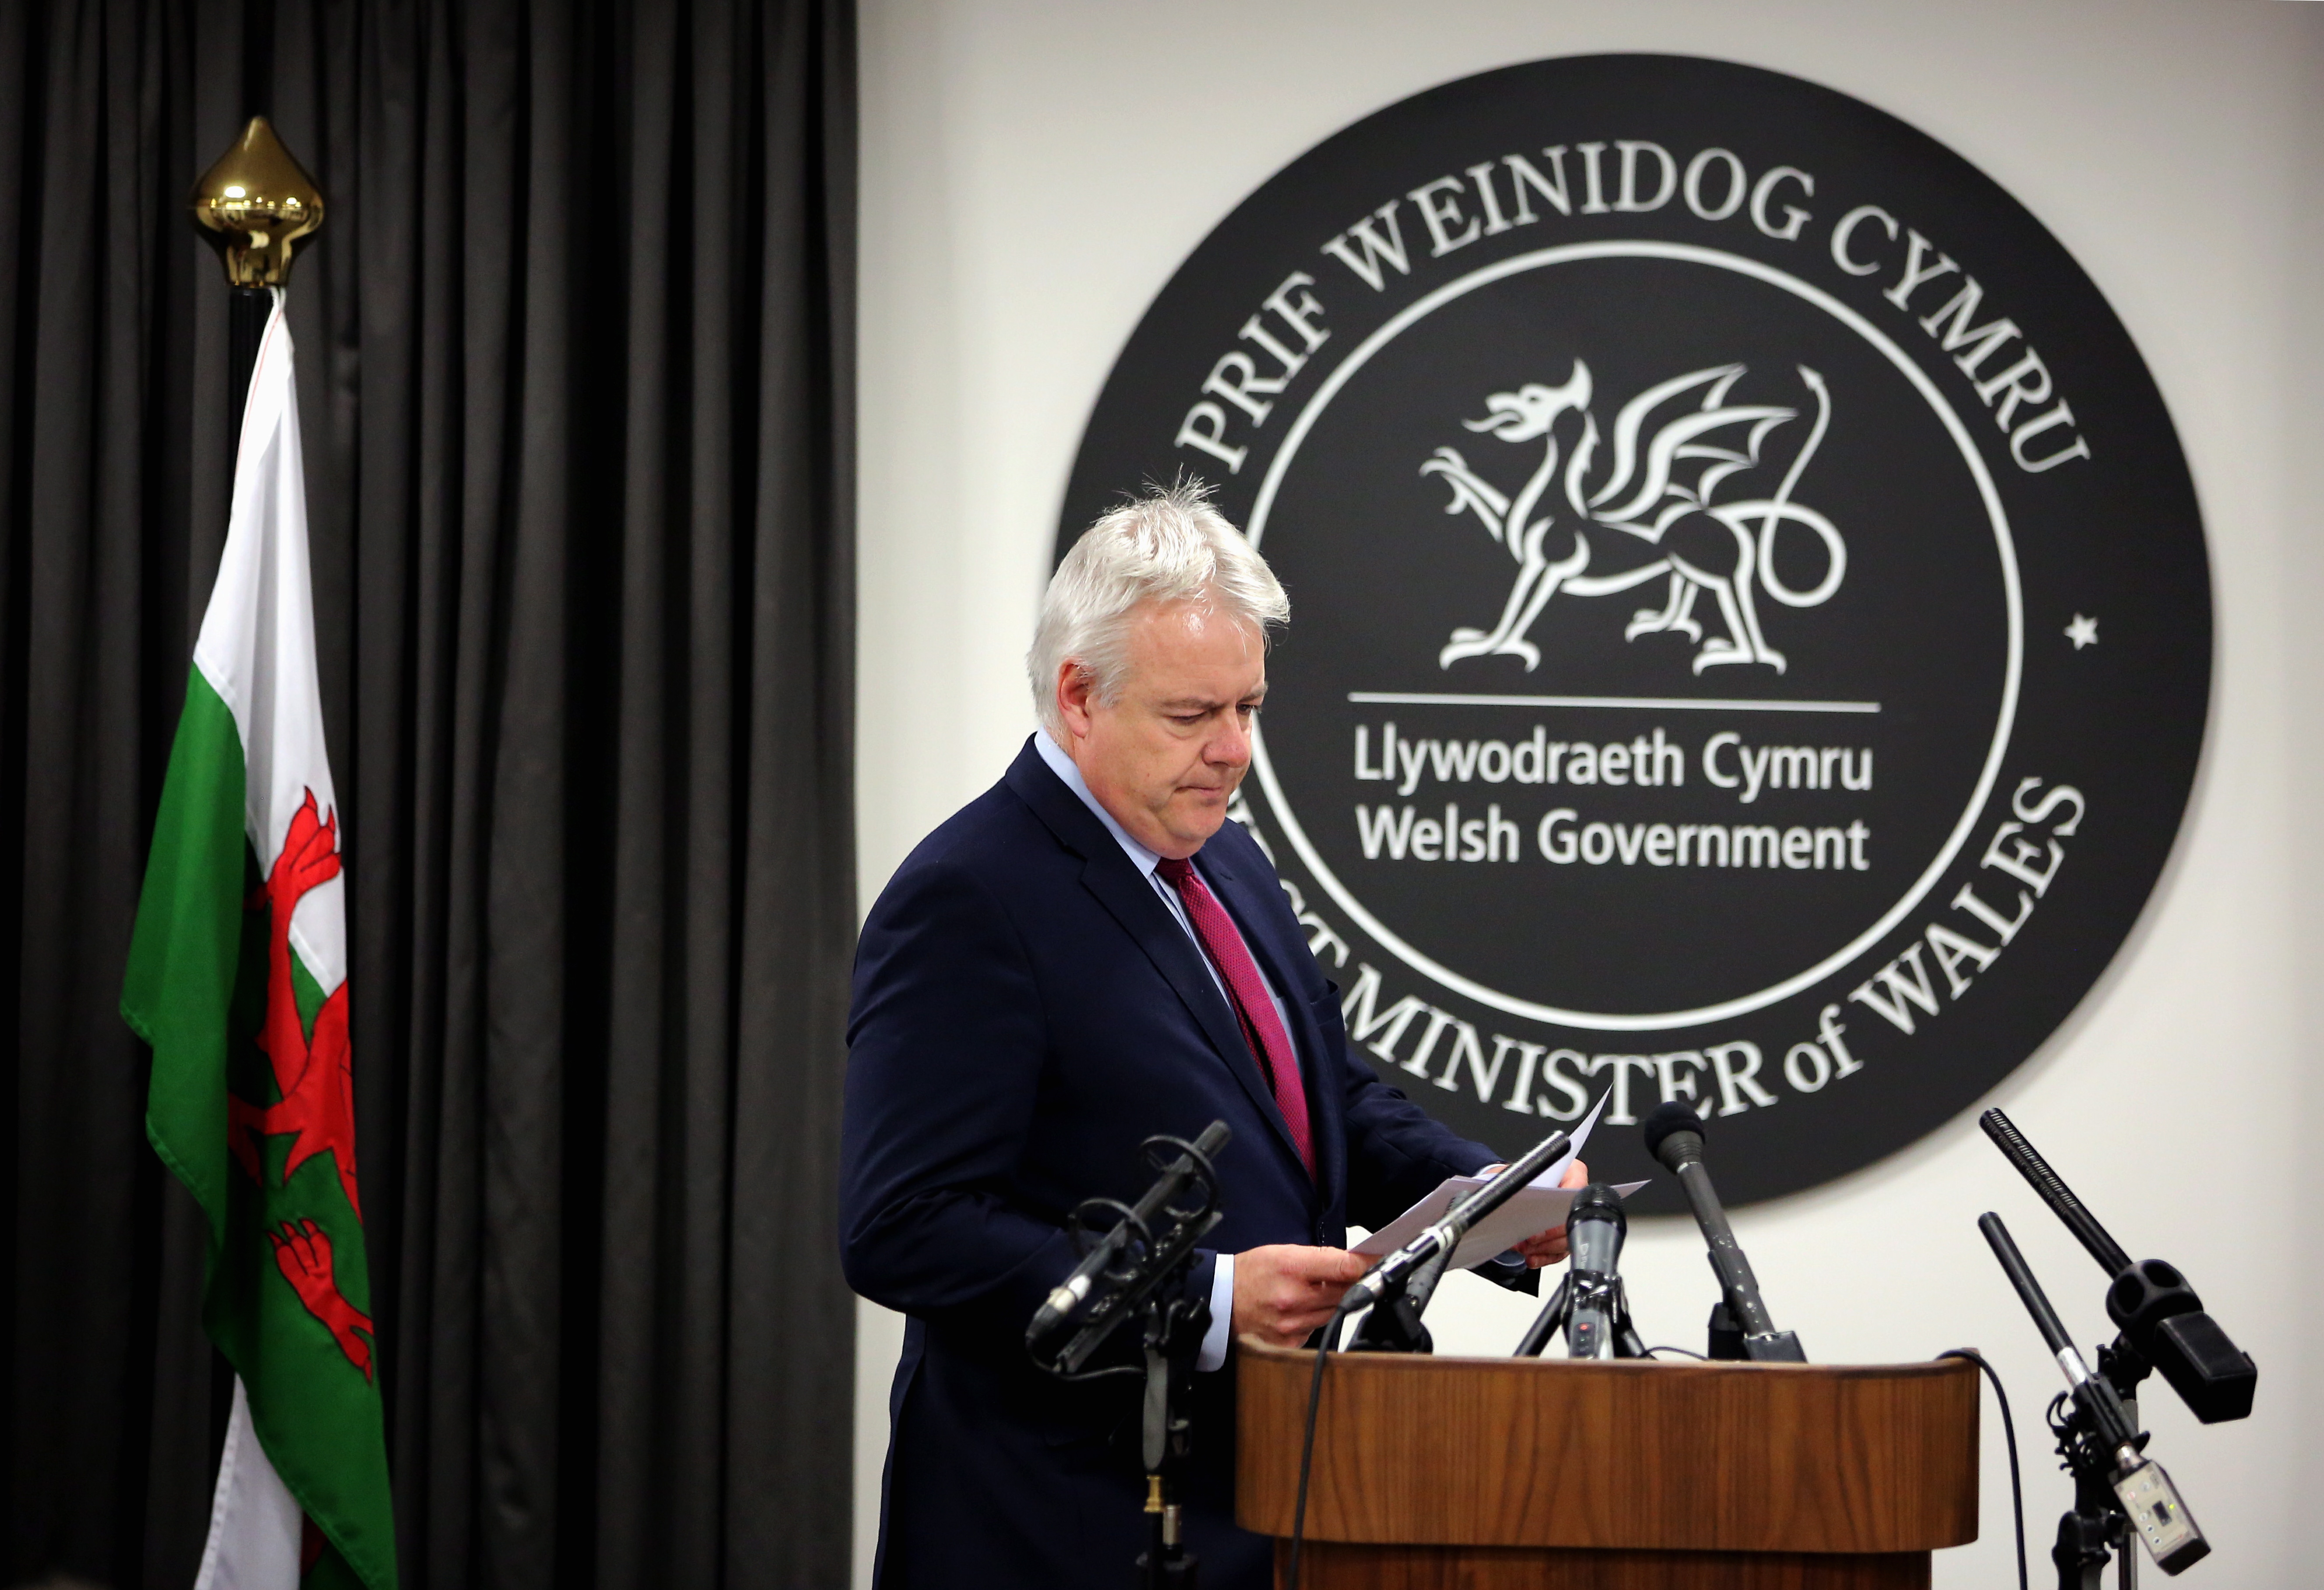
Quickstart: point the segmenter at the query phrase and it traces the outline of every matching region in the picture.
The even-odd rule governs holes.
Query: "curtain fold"
[[[6,1234],[7,1575],[67,1568],[119,1585],[189,1584],[207,1520],[217,1378],[197,1322],[200,1229],[142,1142],[144,1056],[114,1012],[152,806],[223,532],[229,459],[223,282],[183,215],[185,191],[254,108],[265,110],[327,195],[326,226],[300,255],[293,287],[327,733],[345,804],[358,1138],[405,1584],[415,1587],[832,1585],[847,1573],[853,1317],[830,1235],[852,900],[853,35],[844,0],[541,5],[451,0],[265,5],[254,0],[0,2],[0,198],[20,226],[0,253],[0,936],[17,972],[1,983],[18,1050],[0,1174]]]

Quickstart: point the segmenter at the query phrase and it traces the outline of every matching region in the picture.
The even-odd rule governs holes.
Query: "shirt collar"
[[[1036,749],[1046,764],[1104,826],[1141,874],[1151,881],[1161,856],[1132,837],[1090,790],[1078,767],[1045,728],[1037,730],[1033,737]]]

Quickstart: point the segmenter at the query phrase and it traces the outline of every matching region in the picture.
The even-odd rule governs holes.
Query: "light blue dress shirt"
[[[1098,818],[1158,895],[1174,920],[1195,945],[1204,966],[1231,1011],[1234,1003],[1193,926],[1176,890],[1156,874],[1161,856],[1130,836],[1093,795],[1077,766],[1044,728],[1034,735],[1036,749],[1047,765]],[[1228,1348],[1233,1291],[1234,1255],[1222,1253],[1216,1255],[1210,1302],[1211,1321],[1200,1348],[1195,1367],[1201,1373],[1222,1367]],[[1293,1030],[1282,998],[1261,966],[1259,972],[1287,1040]]]

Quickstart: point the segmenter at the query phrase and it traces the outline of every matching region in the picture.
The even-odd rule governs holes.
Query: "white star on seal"
[[[2098,620],[2078,613],[2063,632],[2077,651],[2098,642]]]

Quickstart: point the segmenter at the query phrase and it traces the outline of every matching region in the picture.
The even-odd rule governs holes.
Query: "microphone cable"
[[[1354,1312],[1344,1295],[1330,1323],[1319,1333],[1305,1414],[1293,1528],[1284,1590],[1299,1590],[1305,1517],[1308,1499],[1322,1385],[1328,1354],[1334,1349],[1341,1327],[1349,1314]]]
[[[1421,1267],[1424,1275],[1446,1264],[1471,1225],[1489,1215],[1531,1183],[1570,1142],[1566,1132],[1556,1131],[1513,1163],[1503,1166],[1488,1182],[1459,1199],[1431,1231],[1440,1234],[1453,1227],[1436,1255]],[[1375,1301],[1357,1285],[1342,1295],[1329,1323],[1319,1336],[1305,1417],[1291,1548],[1284,1590],[1298,1590],[1306,1505],[1309,1493],[1321,1391],[1326,1358],[1347,1316]],[[1418,1240],[1383,1261],[1381,1270],[1396,1264],[1414,1251]],[[1383,1294],[1377,1299],[1383,1305],[1389,1299]]]
[[[1991,1364],[1977,1349],[1950,1349],[1936,1354],[1937,1359],[1958,1358],[1974,1363],[1992,1383],[2001,1413],[2009,1460],[2016,1549],[2017,1570],[2020,1590],[2029,1590],[2024,1511],[2017,1447],[2009,1402],[2000,1377]]]

